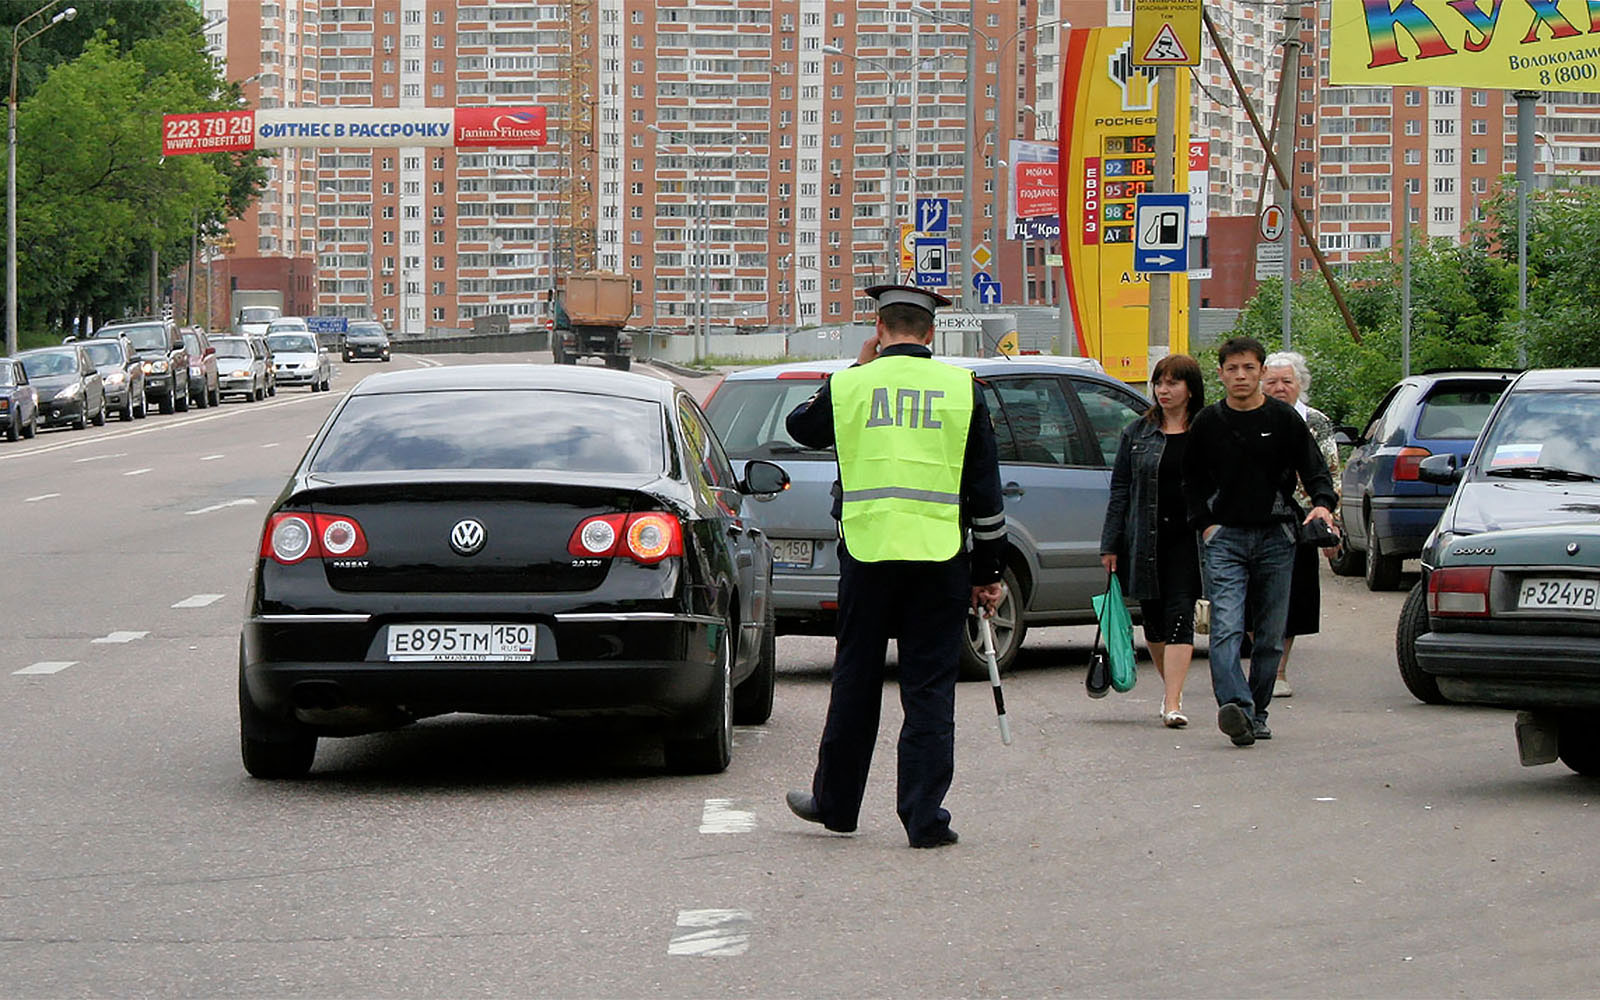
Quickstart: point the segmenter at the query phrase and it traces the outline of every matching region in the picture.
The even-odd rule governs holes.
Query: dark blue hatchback
[[[1431,371],[1402,379],[1379,403],[1345,464],[1340,483],[1340,510],[1347,540],[1331,564],[1336,573],[1351,575],[1364,572],[1368,589],[1376,591],[1397,589],[1404,559],[1417,557],[1453,491],[1453,486],[1424,482],[1417,476],[1420,463],[1430,455],[1450,453],[1465,461],[1493,407],[1516,373],[1502,370],[1454,369]]]

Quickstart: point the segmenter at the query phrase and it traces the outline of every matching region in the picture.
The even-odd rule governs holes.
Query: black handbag
[[[1106,650],[1101,649],[1101,632],[1097,617],[1097,626],[1085,679],[1086,692],[1090,698],[1098,699],[1106,697],[1111,687],[1111,675],[1108,655]]]

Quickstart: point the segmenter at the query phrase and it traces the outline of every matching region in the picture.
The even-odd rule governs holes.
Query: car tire
[[[135,418],[139,419],[143,419],[148,416],[148,402],[143,395],[141,390],[138,403],[134,407]]]
[[[13,413],[6,429],[6,440],[13,442],[17,441],[21,436],[22,431],[17,416]]]
[[[174,385],[175,403],[176,412],[185,413],[189,410],[190,404],[189,390],[186,383],[181,392]]]
[[[213,388],[209,390],[209,405],[213,407],[219,406],[221,402],[221,395],[220,388]]]
[[[191,405],[197,409],[207,409],[209,401],[203,386],[200,394],[191,398]]]
[[[267,718],[255,705],[249,696],[244,677],[243,652],[241,647],[239,691],[241,754],[243,764],[250,777],[267,780],[301,778],[309,774],[315,755],[318,736],[302,728]]]
[[[24,438],[31,439],[35,437],[37,433],[37,416],[22,428],[22,434]]]
[[[123,406],[119,412],[119,419],[123,422],[131,422],[135,419],[134,414],[134,406],[130,395],[128,402]]]
[[[1021,589],[1015,574],[1009,566],[1003,569],[1002,580],[1005,586],[1005,594],[990,621],[993,632],[997,665],[1001,673],[1008,672],[1019,652],[1027,632]],[[959,653],[959,679],[967,681],[989,680],[987,661],[983,651],[978,618],[974,615],[968,615],[963,628],[963,639]]]
[[[725,624],[722,629],[717,682],[710,698],[691,729],[685,734],[672,736],[664,741],[664,758],[668,769],[679,774],[716,774],[725,771],[731,762],[732,746],[732,629]]]
[[[103,398],[102,403],[91,420],[94,426],[105,426],[107,422],[107,407]]]
[[[1375,527],[1372,514],[1368,511],[1365,521],[1367,547],[1365,555],[1364,578],[1368,590],[1375,592],[1396,590],[1399,586],[1403,559],[1384,554]]]
[[[1416,583],[1407,596],[1401,610],[1396,629],[1396,661],[1402,681],[1413,696],[1427,704],[1444,704],[1446,700],[1439,690],[1436,679],[1421,669],[1416,656],[1416,640],[1430,629],[1426,605],[1426,580]]]
[[[776,629],[775,609],[769,583],[764,624],[756,666],[751,674],[733,691],[733,723],[740,725],[762,725],[770,719],[775,699],[776,674],[775,653]]]
[[[1366,562],[1364,552],[1354,550],[1350,545],[1348,532],[1342,534],[1339,544],[1334,553],[1329,559],[1329,567],[1336,576],[1350,577],[1364,574]]]
[[[1564,718],[1561,723],[1558,735],[1558,755],[1560,760],[1576,773],[1591,777],[1600,777],[1600,715],[1592,714],[1586,716],[1575,715]]]
[[[276,392],[276,384],[275,381],[267,385],[266,395],[270,397],[275,396]]]
[[[262,401],[265,397],[265,392],[263,387],[255,387],[252,392],[251,398],[255,401]]]
[[[174,397],[170,394],[161,399],[159,406],[159,412],[164,415],[171,415],[174,411]]]

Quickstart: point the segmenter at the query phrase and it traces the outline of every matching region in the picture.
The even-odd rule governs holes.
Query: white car
[[[327,353],[320,344],[316,335],[305,328],[304,319],[276,321],[266,338],[278,386],[308,385],[313,392],[330,389],[331,365]],[[280,324],[299,323],[300,329],[280,329]]]

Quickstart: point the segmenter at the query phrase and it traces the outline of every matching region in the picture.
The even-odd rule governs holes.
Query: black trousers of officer
[[[847,832],[856,828],[879,726],[887,640],[897,638],[900,694],[904,717],[897,748],[897,811],[912,844],[936,838],[949,826],[950,815],[941,805],[952,780],[954,761],[954,709],[960,645],[971,596],[970,570],[965,553],[944,562],[895,561],[866,563],[853,559],[841,541],[837,646],[832,672],[830,701],[812,791],[820,815],[829,828]]]

